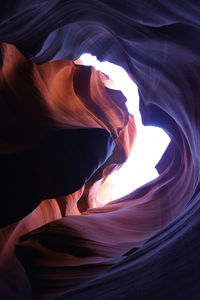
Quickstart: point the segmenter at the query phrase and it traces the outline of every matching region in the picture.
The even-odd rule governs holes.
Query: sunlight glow
[[[137,188],[159,176],[159,175],[155,167],[159,161],[167,147],[170,141],[170,139],[163,129],[157,127],[147,126],[143,126],[139,109],[139,99],[137,87],[124,70],[119,66],[106,62],[99,62],[96,57],[89,54],[83,54],[80,58],[84,65],[91,65],[109,76],[113,82],[112,83],[112,88],[119,90],[121,90],[127,99],[126,103],[129,113],[133,114],[135,120],[137,131],[137,137],[132,151],[126,163],[117,171],[110,175],[108,180],[111,185],[111,199],[114,200],[119,198],[131,192]]]

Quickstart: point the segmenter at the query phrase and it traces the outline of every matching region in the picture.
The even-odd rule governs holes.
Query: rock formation
[[[2,175],[0,249],[0,299],[108,299],[160,299],[164,300],[185,299],[198,300],[200,295],[199,222],[199,140],[200,89],[199,84],[200,61],[199,57],[200,49],[200,1],[160,1],[156,0],[124,1],[105,1],[21,0],[14,2],[9,0],[0,4],[0,54],[0,160]],[[102,79],[104,75],[90,67],[76,65],[72,62],[86,52],[96,55],[99,60],[107,60],[123,67],[138,86],[140,98],[140,110],[144,124],[162,127],[170,136],[171,142],[157,166],[160,176],[126,196],[98,208],[97,192],[109,174],[121,166],[127,159],[136,135],[134,117],[128,113],[122,93],[105,87]]]

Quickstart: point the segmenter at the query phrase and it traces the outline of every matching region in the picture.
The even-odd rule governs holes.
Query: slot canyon
[[[0,2],[0,156],[1,178],[0,225],[0,300],[50,299],[85,300],[200,300],[200,243],[199,239],[200,225],[200,58],[200,1],[152,0],[73,0],[9,0]],[[83,53],[90,53],[102,62],[106,61],[122,67],[138,88],[140,111],[143,125],[162,128],[170,138],[169,144],[156,166],[159,176],[141,186],[134,188],[134,177],[129,173],[133,185],[131,192],[112,201],[108,201],[110,190],[108,178],[125,164],[137,138],[136,117],[129,112],[126,103],[127,99],[120,90],[112,89],[107,75],[91,66],[77,63]]]

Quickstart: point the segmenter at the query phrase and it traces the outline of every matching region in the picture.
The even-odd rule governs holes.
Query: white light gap
[[[133,149],[126,163],[117,171],[110,175],[108,180],[111,185],[110,193],[112,194],[108,197],[107,202],[117,199],[128,194],[139,187],[159,176],[159,175],[155,167],[159,161],[167,147],[170,141],[170,139],[163,129],[151,126],[143,126],[139,109],[139,99],[137,86],[134,83],[123,68],[108,62],[99,62],[96,57],[89,54],[83,54],[80,58],[84,65],[90,65],[95,67],[95,69],[99,70],[108,75],[113,82],[112,85],[112,89],[121,90],[127,99],[126,103],[129,113],[133,114],[135,120],[137,131],[137,135]],[[105,205],[107,203],[101,203]]]

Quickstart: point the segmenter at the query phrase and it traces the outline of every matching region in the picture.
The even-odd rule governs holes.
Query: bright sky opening
[[[111,200],[114,200],[128,194],[139,187],[159,176],[159,175],[155,167],[159,161],[167,147],[170,141],[170,139],[163,129],[157,127],[147,126],[143,126],[139,109],[139,98],[137,86],[133,82],[123,68],[108,62],[101,62],[96,59],[96,57],[89,54],[83,54],[80,58],[84,65],[91,65],[95,67],[95,69],[99,70],[108,75],[113,80],[113,89],[121,90],[127,99],[126,105],[130,113],[133,114],[135,120],[137,131],[137,137],[132,151],[127,161],[120,169],[109,176],[109,181],[112,185],[111,194]]]

